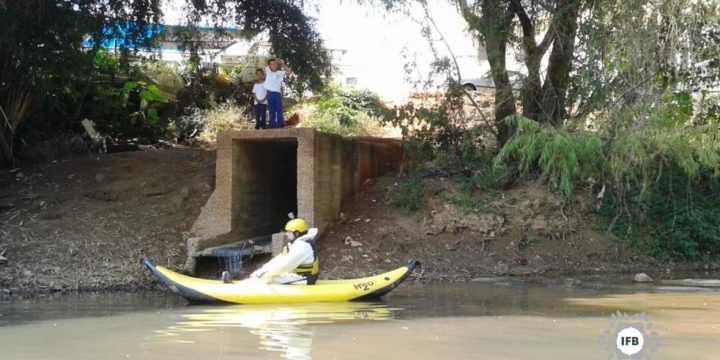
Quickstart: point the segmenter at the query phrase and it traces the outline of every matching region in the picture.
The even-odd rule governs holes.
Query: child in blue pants
[[[267,93],[264,87],[265,73],[262,69],[258,68],[256,71],[256,81],[253,87],[252,91],[254,99],[254,105],[253,105],[256,123],[255,125],[255,129],[265,129],[267,126],[266,122],[267,106]]]
[[[266,70],[265,68],[265,78],[264,87],[267,92],[267,96],[269,115],[269,128],[284,128],[284,123],[281,90],[283,79],[286,74],[291,74],[292,72],[280,59],[268,59]],[[278,64],[283,69],[278,71]]]

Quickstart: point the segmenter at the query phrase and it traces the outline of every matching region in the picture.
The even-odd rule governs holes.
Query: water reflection
[[[396,319],[402,308],[394,308],[382,303],[309,303],[311,304],[263,305],[246,305],[190,308],[197,311],[183,314],[182,320],[164,329],[156,331],[157,340],[179,343],[187,343],[204,342],[203,333],[213,333],[239,328],[249,329],[249,333],[257,336],[260,349],[278,354],[284,358],[302,360],[311,359],[313,339],[317,326],[342,322],[375,321],[385,321]]]

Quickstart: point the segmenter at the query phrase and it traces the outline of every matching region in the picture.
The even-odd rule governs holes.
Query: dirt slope
[[[132,287],[150,282],[147,273],[137,264],[140,256],[149,256],[171,266],[181,266],[186,255],[182,232],[188,230],[212,190],[214,182],[214,153],[195,149],[173,149],[132,152],[77,159],[37,166],[13,172],[1,171],[0,178],[0,251],[9,260],[4,264],[0,263],[0,288],[27,288],[55,290],[85,288]]]
[[[372,184],[344,207],[343,220],[335,222],[320,243],[324,275],[333,278],[364,275],[382,269],[390,269],[410,259],[418,259],[424,264],[424,280],[463,281],[484,276],[511,275],[561,275],[566,276],[623,273],[664,267],[652,259],[641,256],[604,234],[591,205],[578,201],[566,201],[540,184],[527,183],[502,192],[489,192],[480,198],[473,207],[482,211],[463,211],[447,200],[459,191],[451,180],[444,178],[423,180],[429,198],[425,207],[417,212],[407,213],[397,207],[393,200],[396,185],[393,178],[384,178]]]

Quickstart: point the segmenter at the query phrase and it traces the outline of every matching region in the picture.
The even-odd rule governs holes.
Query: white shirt
[[[288,253],[277,255],[262,267],[254,272],[253,275],[259,276],[261,279],[269,281],[274,277],[291,271],[301,265],[308,265],[314,263],[315,255],[312,246],[307,242],[314,239],[318,232],[318,228],[311,228],[306,235],[301,236],[288,245]]]
[[[265,72],[265,79],[264,86],[267,91],[280,92],[284,76],[285,76],[285,70],[278,70],[274,72],[268,67],[266,67]]]
[[[266,93],[267,93],[263,83],[255,83],[253,86],[252,93],[255,95],[254,104],[267,104]],[[258,102],[257,98],[258,99],[265,99],[261,102]]]

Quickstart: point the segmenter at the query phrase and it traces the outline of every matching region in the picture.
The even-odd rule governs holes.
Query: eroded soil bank
[[[0,172],[0,252],[8,261],[0,261],[0,288],[7,294],[24,290],[51,291],[146,288],[157,284],[137,262],[142,255],[177,270],[181,268],[186,254],[184,236],[212,191],[214,180],[214,152],[196,149],[170,149],[133,152],[88,157]],[[549,191],[543,184],[526,183],[501,192],[488,192],[471,211],[464,211],[448,200],[459,190],[451,179],[440,177],[423,180],[427,196],[426,206],[410,214],[398,207],[394,196],[397,178],[390,176],[366,183],[363,191],[345,204],[341,219],[333,223],[320,241],[322,276],[328,278],[356,277],[393,268],[410,259],[418,259],[425,265],[416,278],[421,281],[467,281],[488,276],[544,276],[562,279],[581,276],[624,277],[643,270],[655,278],[675,278],[690,272],[708,277],[718,270],[715,264],[694,263],[662,264],[631,249],[607,235],[594,212],[594,205],[578,198],[568,202]]]
[[[183,232],[188,230],[211,192],[214,181],[214,152],[193,149],[172,149],[120,153],[76,159],[24,168],[12,173],[3,170],[0,179],[0,252],[4,251],[8,261],[0,266],[0,288],[24,288],[53,290],[82,289],[131,288],[153,283],[138,261],[141,256],[147,256],[174,267],[182,266],[186,254]]]

